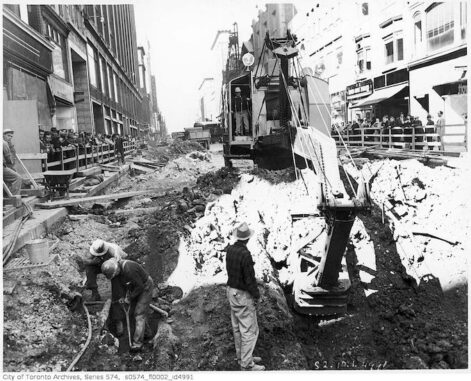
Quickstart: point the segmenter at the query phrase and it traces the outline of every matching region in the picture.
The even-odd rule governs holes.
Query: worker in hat
[[[14,135],[14,131],[10,129],[5,129],[3,132],[3,180],[7,185],[12,195],[19,195],[21,190],[22,183],[23,181],[20,175],[15,171],[16,152],[12,140]]]
[[[101,273],[101,267],[104,262],[112,258],[119,260],[129,257],[126,253],[122,250],[120,246],[114,243],[107,242],[101,239],[97,239],[90,245],[89,252],[84,257],[80,258],[81,264],[85,269],[86,277],[85,288],[91,290],[93,300],[98,301],[102,299],[98,291],[97,279],[97,275]],[[122,322],[123,316],[121,308],[115,302],[111,307],[111,313],[112,319],[115,324],[116,332],[117,336],[121,336],[123,332],[123,324]],[[111,294],[112,292],[112,301],[118,301],[122,296],[124,292],[119,282],[112,281]]]
[[[231,317],[237,360],[242,370],[259,371],[265,370],[265,366],[257,364],[262,358],[253,356],[253,352],[256,344],[259,332],[256,309],[260,295],[257,284],[254,271],[254,262],[251,254],[247,247],[247,243],[254,233],[245,222],[237,227],[232,234],[237,241],[227,248],[226,263],[226,268],[228,276],[227,287],[227,296],[231,309]]]
[[[132,304],[131,310],[134,306],[135,327],[131,349],[131,351],[136,351],[142,348],[144,337],[147,318],[150,304],[152,300],[152,296],[154,285],[153,280],[143,267],[136,262],[129,260],[119,260],[112,258],[102,264],[101,269],[104,275],[112,281],[119,282],[122,288],[126,290],[126,298],[120,299],[120,303]]]
[[[249,100],[251,99],[242,94],[240,87],[235,87],[235,95],[232,100],[232,111],[235,115],[236,127],[235,135],[244,135],[249,132],[250,127],[249,124],[249,119],[248,115],[249,109]],[[241,126],[243,122],[244,127]]]

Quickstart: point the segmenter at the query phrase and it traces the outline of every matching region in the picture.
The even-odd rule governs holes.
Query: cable
[[[90,315],[88,310],[84,303],[82,301],[82,305],[85,312],[87,316],[88,330],[88,335],[87,340],[85,344],[79,353],[75,358],[66,371],[70,372],[85,352],[87,348],[90,343],[92,336],[92,327]]]

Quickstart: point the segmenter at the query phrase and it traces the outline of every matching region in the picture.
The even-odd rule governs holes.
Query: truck
[[[202,127],[196,127],[192,128],[185,128],[185,140],[187,140],[197,142],[201,144],[205,149],[209,149],[210,147],[211,139],[211,135],[210,130],[203,129]]]

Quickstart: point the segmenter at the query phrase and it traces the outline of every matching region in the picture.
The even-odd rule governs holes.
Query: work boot
[[[262,360],[262,358],[257,356],[253,356],[252,358],[254,363],[260,363]],[[236,361],[237,361],[239,365],[241,365],[241,361],[240,359],[236,359]]]
[[[137,352],[141,350],[143,345],[142,343],[133,343],[130,348],[130,351],[133,352]]]
[[[101,297],[97,289],[93,289],[92,291],[92,295],[91,297],[93,301],[101,301]]]
[[[121,337],[123,335],[124,331],[124,326],[122,321],[116,321],[115,325],[116,331],[116,335],[117,337]]]
[[[244,371],[264,371],[266,366],[260,365],[253,363],[252,366],[246,367],[241,367],[241,370]]]

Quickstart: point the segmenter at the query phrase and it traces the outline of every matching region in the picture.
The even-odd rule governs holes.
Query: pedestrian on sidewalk
[[[252,236],[254,232],[248,227],[247,223],[244,222],[235,229],[233,235],[237,241],[227,249],[226,262],[226,267],[228,275],[227,290],[227,297],[229,301],[231,309],[231,317],[237,360],[242,370],[257,371],[263,371],[266,367],[255,363],[261,361],[261,358],[252,356],[256,344],[259,333],[257,318],[256,306],[260,298],[260,294],[257,284],[254,271],[254,262],[250,252],[247,248],[248,241]]]
[[[14,146],[12,142],[14,131],[10,129],[5,129],[3,133],[3,180],[7,185],[12,195],[19,195],[21,190],[22,183],[22,179],[20,175],[15,171],[16,152]]]
[[[440,147],[441,151],[444,151],[444,142],[443,137],[444,139],[445,125],[445,120],[443,117],[443,112],[441,111],[439,111],[437,115],[438,115],[438,118],[436,122],[436,128],[440,144]]]
[[[142,348],[144,337],[147,318],[150,304],[152,300],[152,294],[154,286],[153,280],[141,265],[136,262],[129,260],[119,260],[112,258],[102,264],[101,268],[104,275],[109,279],[120,283],[123,290],[126,290],[126,296],[120,299],[121,304],[131,305],[131,310],[134,306],[135,327],[131,351],[136,351]]]

